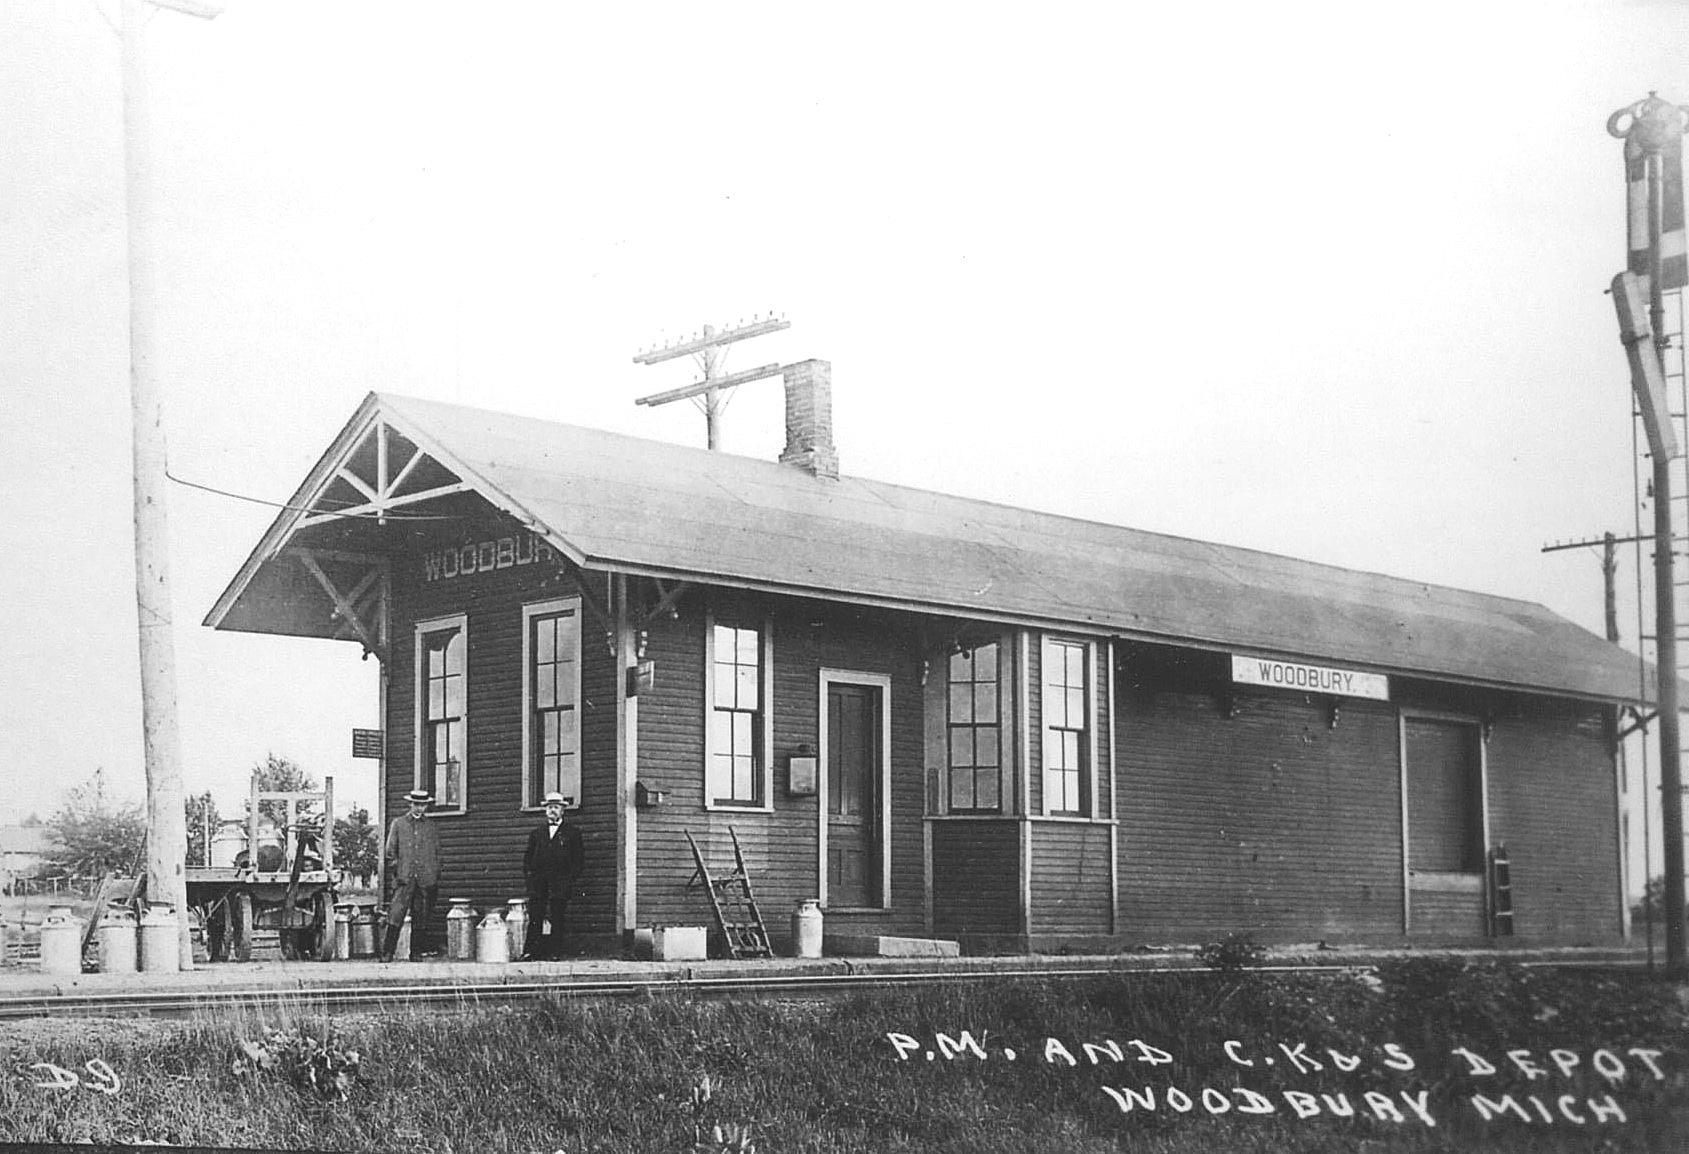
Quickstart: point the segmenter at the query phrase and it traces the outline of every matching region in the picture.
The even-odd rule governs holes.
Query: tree
[[[254,765],[253,772],[257,779],[259,790],[263,792],[300,792],[315,791],[319,788],[314,778],[295,763],[284,757],[279,757],[272,752],[267,755],[265,761]],[[287,822],[287,807],[284,801],[261,801],[259,807],[261,816],[268,818],[279,828]],[[297,819],[317,812],[317,803],[297,803],[295,813]]]
[[[207,791],[202,794],[186,797],[185,812],[187,835],[187,865],[201,865],[209,863],[208,836],[214,835],[221,822],[218,808],[211,793]]]
[[[313,792],[319,788],[314,778],[296,763],[270,752],[263,762],[255,764],[252,770],[259,792]],[[288,820],[288,807],[286,801],[264,800],[259,803],[259,817],[270,822],[278,830],[284,830]],[[265,871],[289,868],[291,863],[285,860],[285,855],[272,847],[260,846],[258,868]],[[295,802],[294,821],[301,824],[308,818],[321,816],[319,802]]]
[[[345,817],[335,822],[334,839],[334,863],[349,875],[359,878],[362,886],[367,889],[379,866],[379,833],[371,822],[367,808],[357,806]]]
[[[44,823],[55,843],[47,853],[49,876],[97,877],[108,871],[132,874],[140,864],[147,826],[139,803],[120,803],[106,795],[103,768],[86,782],[68,791],[61,808]]]
[[[1643,898],[1632,906],[1632,916],[1634,920],[1641,921],[1645,920],[1663,923],[1665,908],[1665,880],[1663,875],[1656,875],[1647,882]]]

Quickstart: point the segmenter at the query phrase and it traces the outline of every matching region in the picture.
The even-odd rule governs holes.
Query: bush
[[[1209,968],[1229,972],[1233,972],[1260,965],[1267,953],[1267,948],[1245,933],[1234,932],[1217,941],[1205,944],[1197,952],[1198,959]]]
[[[311,1091],[323,1098],[347,1099],[359,1080],[361,1058],[357,1049],[344,1049],[328,1030],[318,1038],[299,1031],[284,1031],[271,1029],[262,1042],[242,1041],[241,1046],[244,1056],[233,1061],[232,1071],[237,1077],[256,1076],[261,1073],[279,1073],[301,1092]]]

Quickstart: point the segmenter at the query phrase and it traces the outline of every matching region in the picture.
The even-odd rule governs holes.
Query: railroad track
[[[859,971],[844,973],[712,974],[708,975],[592,978],[574,975],[546,980],[470,982],[428,982],[310,987],[141,991],[0,998],[0,1021],[45,1017],[187,1017],[212,1009],[250,1009],[280,1005],[305,1009],[349,1009],[423,1005],[449,1007],[513,1004],[551,998],[608,999],[655,996],[824,999],[867,988],[912,987],[999,980],[1073,980],[1171,973],[1207,973],[1219,978],[1224,973],[1186,965],[1124,968],[1107,966],[1062,968],[1034,967],[975,971],[931,970],[916,972]],[[1249,972],[1338,975],[1371,972],[1375,962],[1347,964],[1255,966]],[[1521,961],[1527,967],[1607,968],[1633,972],[1640,966],[1609,960]]]

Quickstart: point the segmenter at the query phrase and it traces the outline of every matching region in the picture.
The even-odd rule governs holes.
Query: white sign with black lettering
[[[1272,659],[1232,655],[1232,682],[1237,683],[1381,700],[1389,700],[1388,676]]]

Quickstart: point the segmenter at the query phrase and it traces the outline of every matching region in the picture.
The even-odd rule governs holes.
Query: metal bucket
[[[474,932],[476,913],[471,907],[469,898],[451,898],[451,908],[446,917],[447,941],[447,958],[452,961],[473,960],[475,943]]]
[[[81,971],[81,947],[82,925],[73,915],[70,907],[53,907],[40,927],[40,965],[42,974],[79,975]]]
[[[136,973],[138,968],[138,926],[132,910],[122,908],[112,908],[107,910],[98,925],[97,934],[99,945],[99,969],[105,973]]]
[[[178,920],[173,907],[166,904],[156,904],[149,907],[140,922],[140,960],[142,972],[178,972],[181,968]]]
[[[476,955],[478,961],[489,963],[507,963],[510,959],[510,952],[507,926],[499,912],[495,909],[489,913],[477,928]]]

